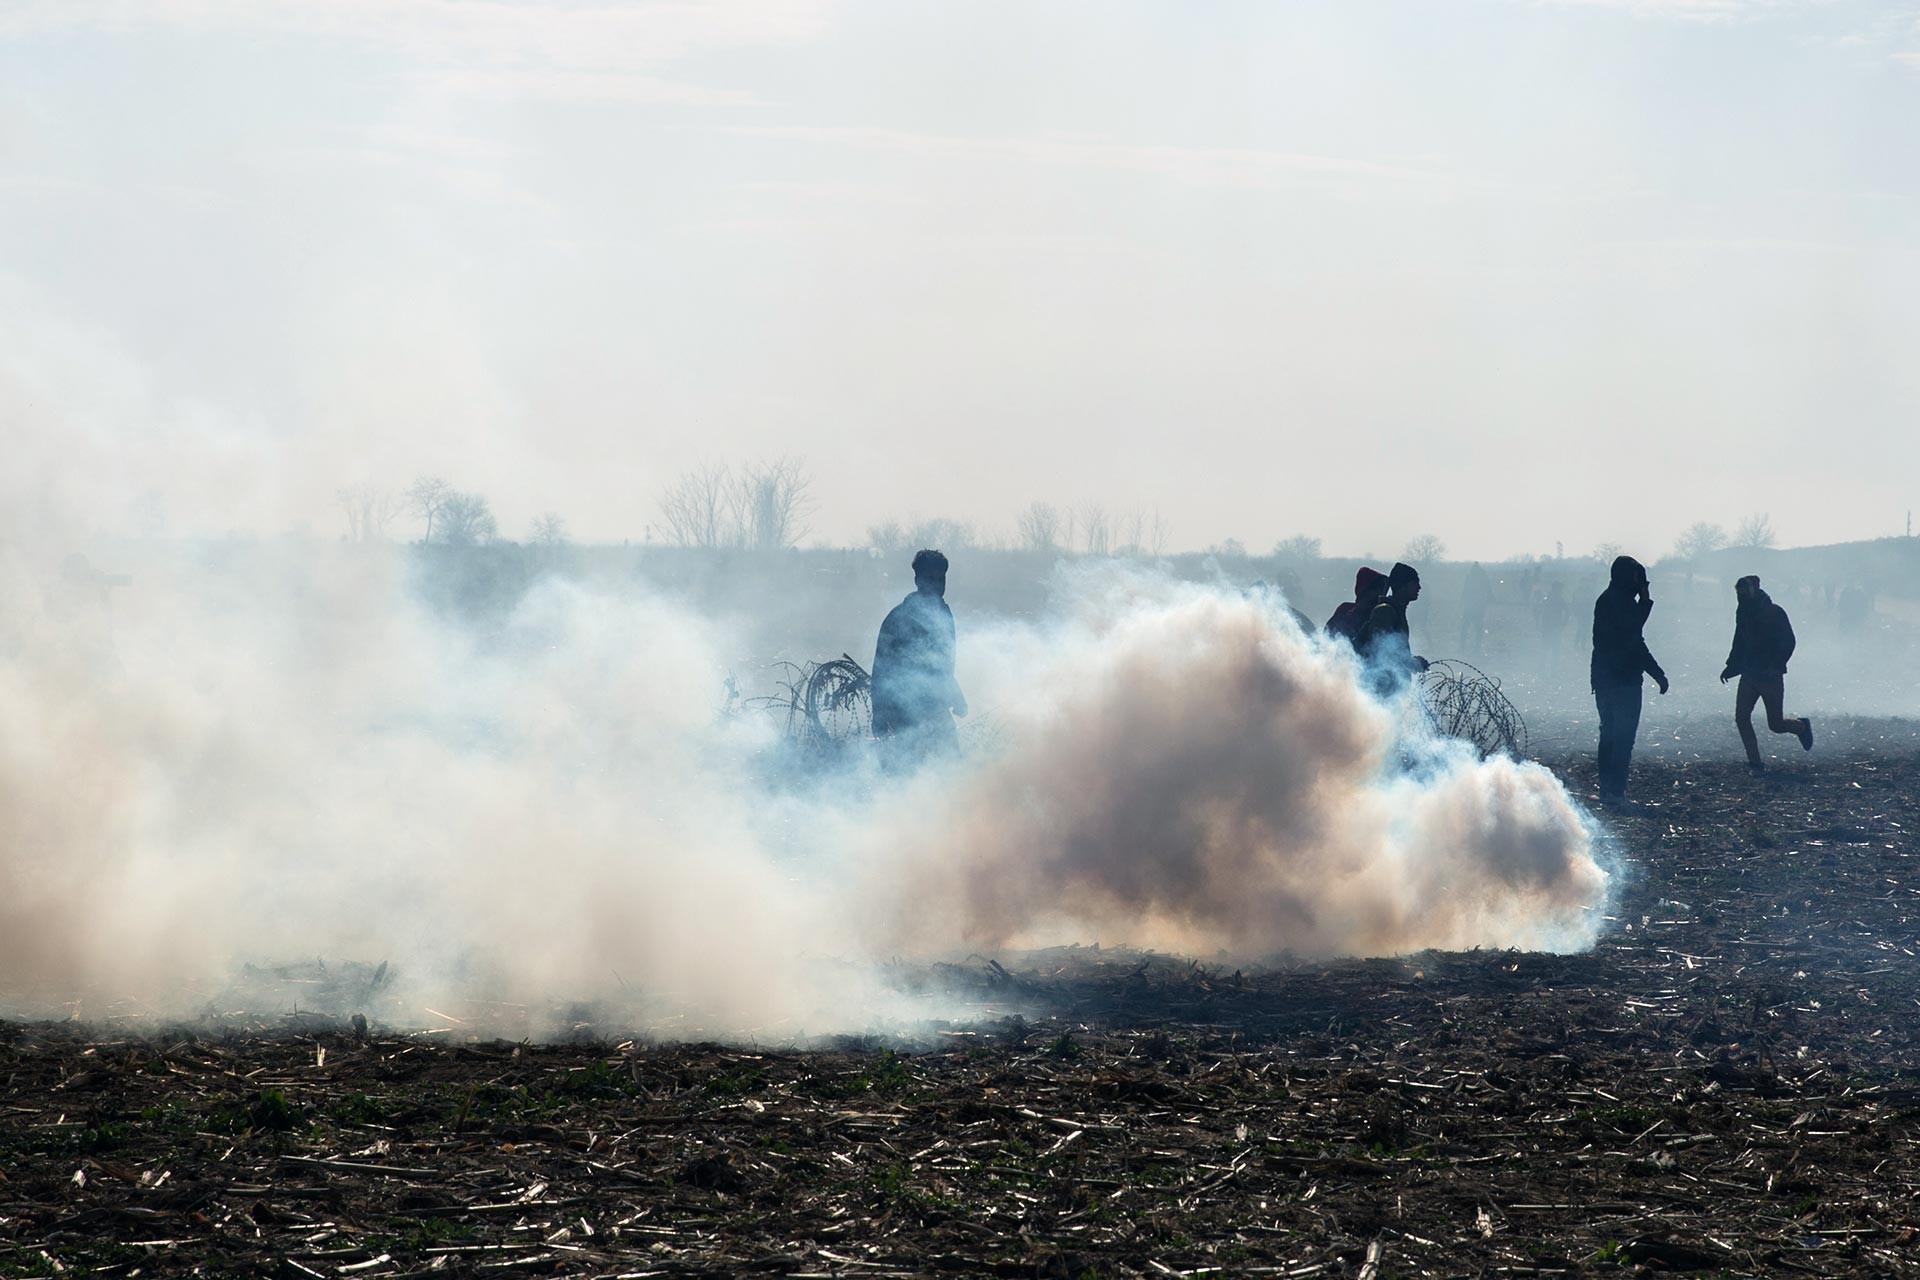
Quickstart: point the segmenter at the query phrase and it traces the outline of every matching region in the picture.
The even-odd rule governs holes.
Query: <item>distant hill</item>
[[[1751,573],[1817,587],[1871,584],[1884,593],[1920,598],[1920,537],[1894,537],[1875,540],[1791,548],[1749,549],[1723,549],[1699,558],[1699,571],[1705,576],[1730,580]]]

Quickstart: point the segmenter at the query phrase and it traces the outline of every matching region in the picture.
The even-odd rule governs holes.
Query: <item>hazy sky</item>
[[[1618,542],[1657,553],[1688,523],[1767,510],[1789,544],[1898,533],[1920,477],[1920,5],[1835,0],[1437,0],[1169,4],[784,0],[620,4],[459,0],[6,0],[0,11],[0,417],[47,489],[88,501],[105,527],[157,492],[170,530],[338,528],[335,487],[432,471],[491,496],[510,537],[552,508],[586,538],[644,537],[663,483],[696,462],[802,454],[814,473],[819,537],[850,540],[882,518],[950,515],[1005,529],[1029,500],[1160,508],[1179,546],[1317,533],[1332,550],[1390,552],[1423,531],[1470,557]]]

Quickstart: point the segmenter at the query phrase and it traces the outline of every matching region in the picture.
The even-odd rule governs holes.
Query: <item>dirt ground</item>
[[[357,1032],[343,1020],[133,1033],[69,1022],[0,1025],[0,1275],[575,1275],[1448,1276],[1687,1271],[1733,1275],[1920,1275],[1920,865],[1920,724],[1864,721],[1830,725],[1819,750],[1754,781],[1726,749],[1651,733],[1635,774],[1641,808],[1609,820],[1630,872],[1615,926],[1589,955],[1473,953],[1251,968],[1076,948],[926,972],[968,993],[979,1019],[929,1030],[923,1044],[739,1048],[594,1038],[553,1046]],[[1593,779],[1570,728],[1548,761],[1583,795]]]

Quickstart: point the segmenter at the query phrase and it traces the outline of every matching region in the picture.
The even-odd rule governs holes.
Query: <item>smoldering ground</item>
[[[864,767],[776,797],[755,782],[778,727],[770,718],[717,716],[730,642],[723,623],[627,582],[611,588],[547,577],[490,625],[450,620],[419,604],[407,549],[287,543],[150,549],[105,619],[87,588],[15,591],[16,636],[0,666],[0,988],[16,1012],[75,997],[128,1000],[154,1015],[203,1010],[244,958],[387,958],[404,980],[404,1009],[466,1010],[614,997],[634,1020],[691,1015],[704,1034],[794,1034],[868,1028],[940,1012],[891,990],[875,962],[1060,938],[1242,953],[1381,954],[1429,946],[1581,947],[1592,941],[1609,888],[1580,815],[1545,770],[1408,740],[1395,713],[1360,690],[1350,658],[1302,635],[1282,611],[1231,592],[1113,568],[1062,576],[1049,618],[963,629],[963,681],[999,727],[996,746],[905,781]],[[9,581],[46,584],[49,566],[15,549]]]

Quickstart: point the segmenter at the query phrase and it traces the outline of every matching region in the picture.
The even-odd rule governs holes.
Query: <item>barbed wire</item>
[[[776,680],[782,692],[746,699],[744,704],[784,716],[786,737],[800,745],[818,748],[838,747],[871,736],[871,677],[857,661],[844,654],[838,659],[800,664],[787,661],[776,664],[776,669],[791,673],[791,678]]]
[[[819,749],[837,749],[868,738],[872,732],[871,676],[858,661],[844,654],[839,658],[817,663],[780,662],[775,667],[791,675],[776,681],[781,692],[741,700],[743,704],[783,717],[786,736],[798,745]],[[1419,677],[1420,705],[1426,721],[1435,734],[1467,741],[1483,756],[1504,752],[1520,759],[1529,750],[1529,734],[1523,717],[1503,691],[1499,680],[1461,660],[1435,659]],[[1000,737],[1000,727],[988,717],[976,717],[973,735],[991,741]]]
[[[1442,659],[1433,661],[1419,677],[1420,703],[1433,732],[1471,743],[1483,757],[1503,752],[1517,758],[1524,757],[1530,745],[1527,727],[1519,711],[1502,691],[1500,681],[1463,661]]]

